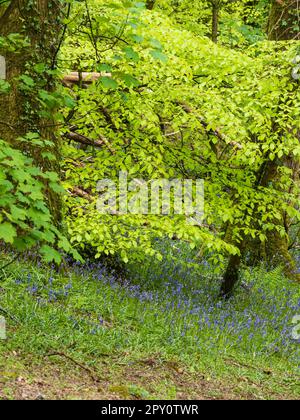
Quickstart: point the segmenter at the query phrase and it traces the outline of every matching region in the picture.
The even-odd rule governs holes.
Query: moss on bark
[[[31,46],[13,52],[4,50],[0,52],[6,59],[7,79],[11,86],[11,91],[7,94],[2,94],[0,104],[0,138],[17,148],[24,151],[34,159],[34,163],[44,170],[59,172],[60,150],[60,142],[59,137],[55,135],[54,122],[50,114],[46,120],[40,116],[40,103],[38,99],[38,94],[33,87],[32,92],[24,92],[20,87],[19,77],[26,72],[34,79],[33,69],[36,64],[44,63],[49,70],[53,66],[55,56],[59,43],[59,35],[61,28],[62,3],[56,1],[36,0],[12,0],[9,6],[5,9],[0,10],[0,36],[6,37],[13,32],[28,38]],[[54,149],[56,156],[56,160],[49,160],[42,157],[45,150],[35,146],[34,142],[30,143],[19,142],[18,138],[31,131],[39,133],[41,138],[51,140],[54,144]],[[49,190],[47,194],[47,199],[55,221],[59,225],[61,203],[58,195]],[[50,91],[55,88],[55,81],[49,71],[42,75],[38,74],[39,78],[45,77],[44,89]]]

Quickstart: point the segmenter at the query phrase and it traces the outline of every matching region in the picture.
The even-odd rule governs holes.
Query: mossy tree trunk
[[[262,261],[264,259],[269,267],[282,266],[286,276],[292,279],[298,280],[300,278],[296,273],[296,264],[289,251],[289,242],[288,231],[285,231],[285,235],[281,236],[278,230],[272,230],[267,235],[266,241],[260,252]],[[262,185],[267,187],[270,183],[279,190],[279,177],[278,170],[280,165],[284,164],[291,168],[294,163],[291,157],[283,162],[268,162],[265,169],[264,176],[262,180]],[[284,216],[282,213],[282,219],[273,223],[279,227],[284,227]],[[296,164],[295,171],[299,171],[299,166]]]
[[[212,7],[212,33],[211,37],[213,42],[216,43],[218,42],[219,28],[219,24],[220,10],[221,4],[220,0],[210,0]]]
[[[58,0],[53,1],[39,0],[11,0],[9,6],[0,8],[0,36],[6,37],[13,33],[28,39],[30,45],[14,51],[0,50],[0,54],[6,58],[6,79],[11,85],[10,93],[1,95],[0,108],[0,138],[6,141],[15,147],[22,150],[33,158],[35,164],[44,170],[59,172],[59,154],[60,148],[59,139],[55,132],[55,124],[50,112],[44,113],[38,97],[40,88],[51,93],[55,87],[54,73],[48,70],[54,70],[56,58],[60,43],[60,34],[62,27],[62,16],[64,8],[64,4]],[[50,150],[55,151],[56,159],[50,160],[43,157],[46,150],[35,146],[34,142],[19,143],[18,138],[29,132],[38,133],[42,139],[50,140],[54,145]],[[47,197],[50,209],[58,225],[60,217],[60,201],[57,195],[49,191]],[[24,74],[28,75],[34,82],[33,86],[27,90],[22,89],[19,77]],[[40,69],[44,65],[45,71],[34,72],[38,64]]]

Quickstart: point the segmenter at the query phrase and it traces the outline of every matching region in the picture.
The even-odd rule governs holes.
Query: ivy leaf
[[[71,96],[67,95],[63,97],[64,105],[68,108],[72,109],[75,108],[76,104],[76,102]]]
[[[9,93],[11,89],[11,87],[9,83],[7,81],[0,79],[0,95],[1,93],[5,94]]]
[[[19,207],[15,205],[11,205],[10,208],[11,215],[14,221],[19,220],[23,220],[23,222],[26,218],[26,211],[22,208]]]
[[[43,63],[39,63],[34,66],[34,71],[39,74],[40,74],[44,73],[46,69],[46,65]]]

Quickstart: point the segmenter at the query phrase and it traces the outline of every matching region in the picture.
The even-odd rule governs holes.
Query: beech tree
[[[244,238],[239,242],[238,247],[241,254],[231,256],[225,273],[223,279],[221,294],[224,296],[230,296],[239,278],[239,271],[242,260],[246,253],[248,252],[258,260],[265,260],[274,266],[279,265],[283,266],[284,271],[287,276],[294,279],[299,279],[299,274],[296,273],[296,264],[289,252],[289,243],[288,232],[283,236],[278,231],[273,229],[268,235],[266,242],[262,245],[258,241],[254,241]],[[299,39],[300,35],[299,24],[299,2],[296,0],[273,0],[271,7],[268,26],[268,38],[272,41],[287,41]],[[267,160],[263,165],[260,172],[257,177],[260,186],[266,186],[272,183],[279,188],[279,168],[283,165],[293,170],[294,179],[299,179],[299,161],[291,156],[286,156],[282,159],[272,160]],[[284,225],[287,230],[286,214],[282,214],[282,219],[274,223]],[[274,120],[274,131],[278,130],[278,137],[281,138],[285,135],[278,127]],[[294,89],[298,89],[297,84]],[[278,112],[282,112],[279,108]],[[300,140],[300,132],[298,136]]]

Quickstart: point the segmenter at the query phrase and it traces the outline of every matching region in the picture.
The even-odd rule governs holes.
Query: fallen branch
[[[64,137],[68,138],[70,140],[81,143],[81,144],[91,146],[98,147],[102,147],[105,143],[103,139],[101,140],[95,140],[88,137],[75,132],[69,132],[64,134]]]
[[[82,83],[87,84],[91,84],[95,81],[102,77],[111,77],[111,73],[85,72],[72,72],[66,75],[65,75],[62,81],[65,86],[69,87],[73,85],[74,84],[78,84]]]
[[[234,360],[229,358],[226,358],[224,359],[225,363],[233,364],[231,365],[243,368],[252,369],[257,371],[261,371],[263,373],[267,375],[271,375],[272,373],[272,371],[268,369],[261,369],[252,365],[247,364],[238,362]]]
[[[95,376],[93,371],[89,368],[81,363],[77,361],[70,356],[66,354],[63,352],[53,352],[46,355],[49,357],[58,356],[63,357],[72,362],[76,365],[78,366],[82,369],[87,372],[94,382],[97,383],[99,382],[99,378]]]
[[[70,189],[69,191],[71,195],[80,197],[85,199],[89,201],[90,203],[94,201],[94,197],[92,196],[88,193],[82,189],[78,187],[73,187],[71,191]]]

